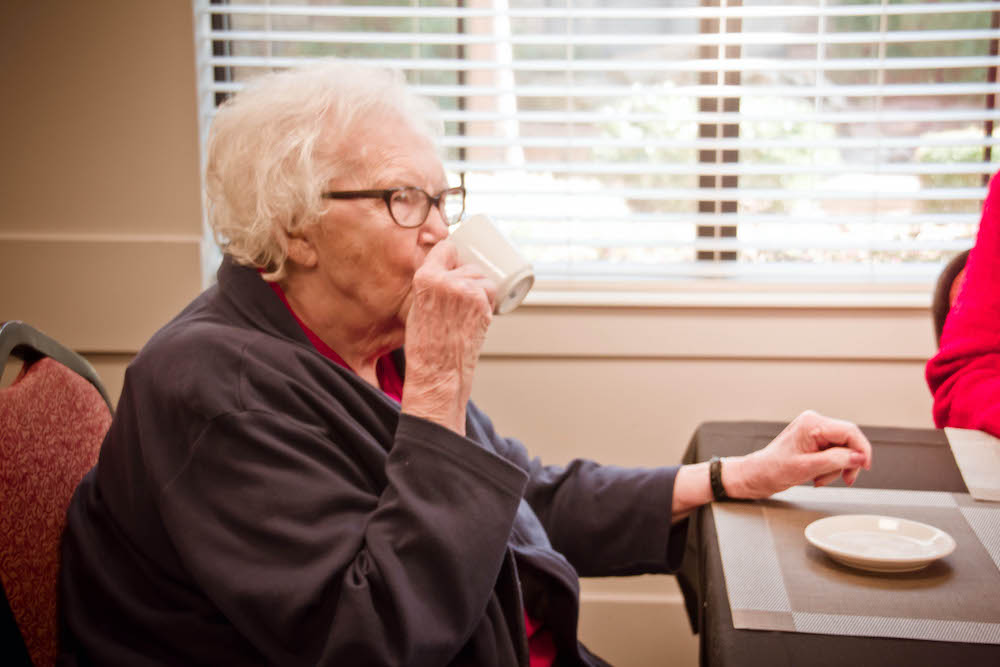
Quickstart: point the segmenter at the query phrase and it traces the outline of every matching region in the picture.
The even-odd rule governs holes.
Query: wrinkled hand
[[[405,343],[407,359],[406,379],[402,400],[402,411],[431,420],[464,435],[466,405],[469,399],[475,367],[492,317],[492,306],[497,287],[473,265],[460,264],[455,246],[447,239],[434,246],[414,276],[412,287],[412,297],[406,317]]]
[[[731,460],[727,459],[723,467],[723,481],[729,494],[737,498],[763,498],[793,486],[811,481],[817,487],[825,485],[841,476],[848,485],[853,484],[862,468],[870,470],[872,458],[871,445],[858,427],[850,422],[829,418],[807,410],[797,417],[767,446],[747,456]]]

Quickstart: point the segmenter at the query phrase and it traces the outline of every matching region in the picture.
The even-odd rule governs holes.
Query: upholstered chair
[[[7,619],[7,626],[0,629],[0,639],[14,646],[4,646],[0,663],[23,656],[25,649],[35,667],[54,665],[57,651],[57,581],[59,565],[59,544],[70,499],[82,476],[96,463],[100,446],[111,421],[111,406],[94,370],[82,358],[21,322],[6,322],[0,330],[0,357],[6,366],[9,353],[25,361],[14,382],[0,391],[0,582],[3,588],[0,598],[0,625]],[[19,633],[23,646],[16,646]]]

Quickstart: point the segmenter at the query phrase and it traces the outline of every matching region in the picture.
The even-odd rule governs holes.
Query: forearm
[[[401,411],[406,414],[422,418],[447,428],[460,435],[465,435],[465,418],[469,391],[462,386],[461,379],[454,373],[447,373],[442,371],[435,376],[429,372],[424,380],[415,372],[412,377],[408,377],[403,389],[401,404]]]
[[[704,462],[695,464],[684,465],[678,470],[674,485],[671,522],[675,523],[689,516],[694,509],[711,502],[712,498],[709,476],[709,462]]]
[[[720,477],[726,497],[732,499],[756,499],[765,498],[777,491],[807,479],[789,480],[782,482],[771,479],[766,462],[761,459],[761,451],[743,456],[724,457],[720,464]],[[714,500],[710,478],[710,462],[703,462],[682,466],[679,470],[675,481],[671,521],[676,523],[690,515],[693,510]]]
[[[1000,346],[997,351],[928,365],[928,381],[933,391],[934,402],[933,414],[937,427],[955,427],[982,430],[1000,436]]]
[[[681,466],[675,479],[671,521],[675,523],[689,516],[694,509],[713,501],[709,472],[709,461]],[[723,458],[721,466],[721,480],[727,496],[731,498],[751,498],[749,488],[740,481],[740,475],[744,473],[747,464],[746,457],[738,456]]]

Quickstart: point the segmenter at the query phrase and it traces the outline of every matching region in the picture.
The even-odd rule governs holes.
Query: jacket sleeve
[[[163,486],[158,500],[164,523],[184,567],[229,620],[274,664],[446,665],[463,645],[483,615],[497,577],[525,481],[524,472],[475,443],[425,420],[402,414],[384,468],[385,479],[371,479],[370,469],[351,460],[364,450],[349,438],[333,446],[326,430],[299,423],[278,412],[251,410],[218,416],[206,426],[185,466]]]
[[[553,548],[564,555],[581,576],[612,576],[672,572],[680,567],[687,535],[687,520],[671,525],[673,489],[678,466],[654,468],[629,468],[605,465],[582,459],[574,460],[564,466],[543,465],[539,458],[531,458],[518,440],[501,438],[496,434],[490,421],[481,411],[471,406],[498,450],[513,462],[526,470],[529,476],[525,497],[546,530]]]
[[[933,416],[937,427],[949,426],[983,430],[1000,437],[1000,177],[994,176],[984,206],[976,244],[968,258],[965,280],[954,305],[945,322],[938,353],[926,365],[926,379],[934,399]]]

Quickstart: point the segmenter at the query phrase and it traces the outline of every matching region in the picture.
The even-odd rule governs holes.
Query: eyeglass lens
[[[432,203],[432,197],[422,190],[417,188],[404,188],[393,193],[390,200],[390,212],[398,224],[407,227],[415,227],[423,224],[429,214]],[[464,204],[462,193],[458,191],[446,191],[442,197],[440,205],[442,214],[448,225],[458,222],[463,212]]]

